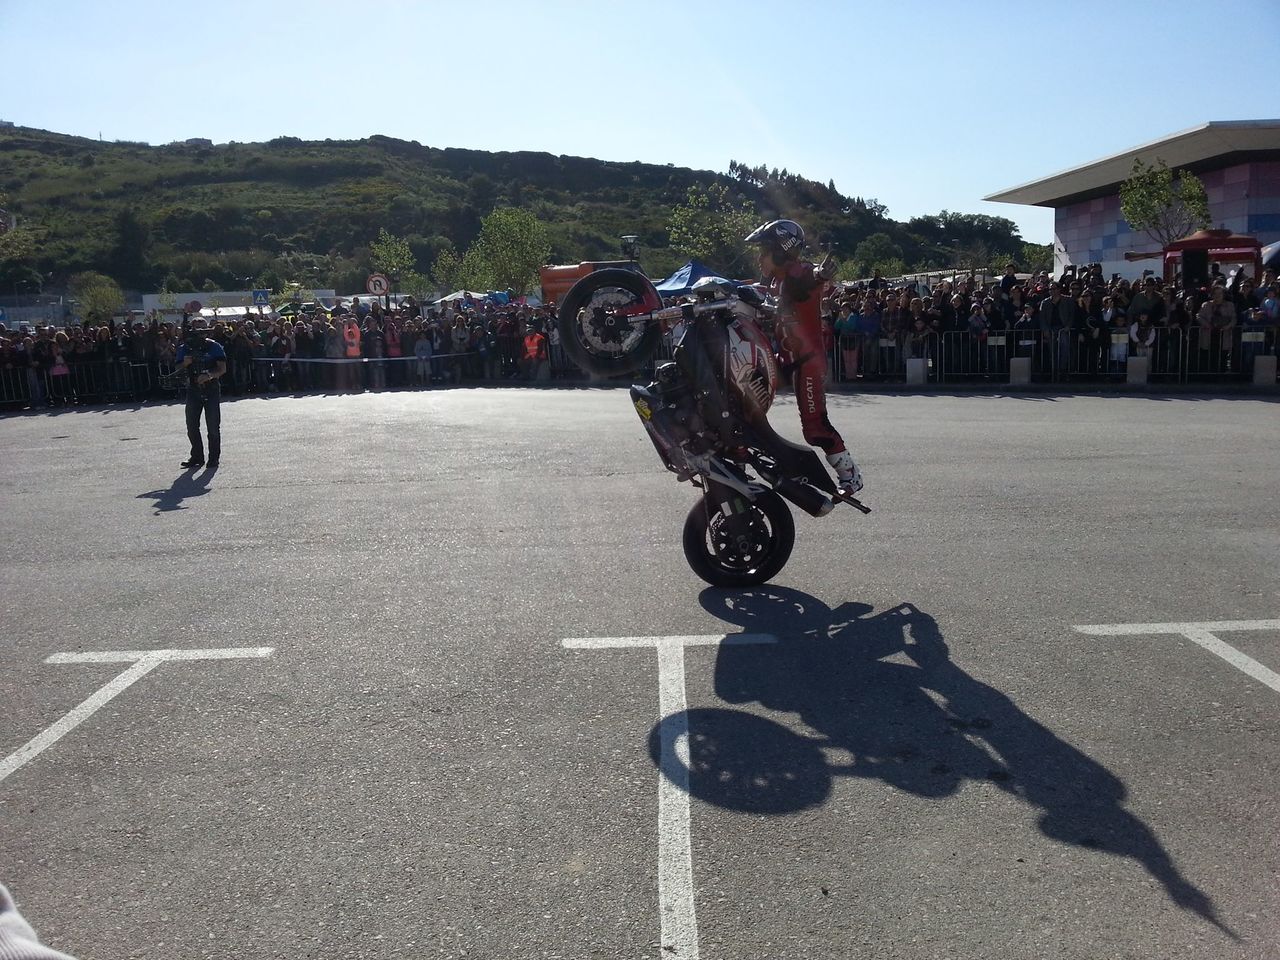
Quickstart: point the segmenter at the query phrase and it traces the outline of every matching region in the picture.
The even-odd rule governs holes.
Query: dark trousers
[[[189,389],[186,404],[186,419],[187,431],[191,446],[191,458],[200,461],[205,461],[204,450],[200,428],[200,417],[204,414],[208,434],[209,462],[217,462],[220,456],[220,387],[213,383],[202,390],[194,388]]]

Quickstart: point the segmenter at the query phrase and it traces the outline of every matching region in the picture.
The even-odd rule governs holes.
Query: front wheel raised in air
[[[641,274],[621,268],[604,268],[586,275],[573,286],[561,302],[557,319],[563,349],[572,361],[585,371],[600,376],[621,376],[643,367],[654,353],[661,336],[660,326],[642,316],[661,307],[661,301],[651,283]]]
[[[794,544],[794,521],[785,501],[774,491],[761,494],[753,501],[740,500],[738,511],[726,515],[714,500],[705,499],[695,504],[687,516],[683,533],[683,546],[687,561],[694,572],[711,585],[721,587],[745,587],[764,583],[780,572],[788,560]]]

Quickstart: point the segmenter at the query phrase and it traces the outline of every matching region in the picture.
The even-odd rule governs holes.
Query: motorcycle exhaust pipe
[[[834,501],[813,486],[788,478],[783,478],[776,485],[776,489],[781,495],[801,509],[815,517],[822,517],[829,513],[834,507]]]

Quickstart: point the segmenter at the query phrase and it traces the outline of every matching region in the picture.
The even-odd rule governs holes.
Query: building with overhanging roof
[[[1126,261],[1125,254],[1159,250],[1159,244],[1142,232],[1133,231],[1120,212],[1119,185],[1130,176],[1135,158],[1149,165],[1161,159],[1172,169],[1187,169],[1203,181],[1208,197],[1211,226],[1256,236],[1264,245],[1280,240],[1280,120],[1211,121],[1129,150],[986,196],[985,200],[1051,207],[1055,210],[1054,251],[1056,275],[1068,264],[1102,263],[1104,274],[1118,273],[1130,278],[1140,275],[1143,268],[1159,268],[1158,261]]]

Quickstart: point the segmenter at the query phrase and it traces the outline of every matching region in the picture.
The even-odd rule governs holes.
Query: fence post
[[[1143,356],[1130,356],[1127,361],[1127,375],[1126,380],[1127,384],[1146,385],[1148,378],[1148,358]]]
[[[1275,386],[1277,382],[1277,356],[1273,355],[1258,355],[1254,357],[1253,384],[1260,386]]]
[[[1031,383],[1031,357],[1012,357],[1009,362],[1010,385],[1025,385]]]

